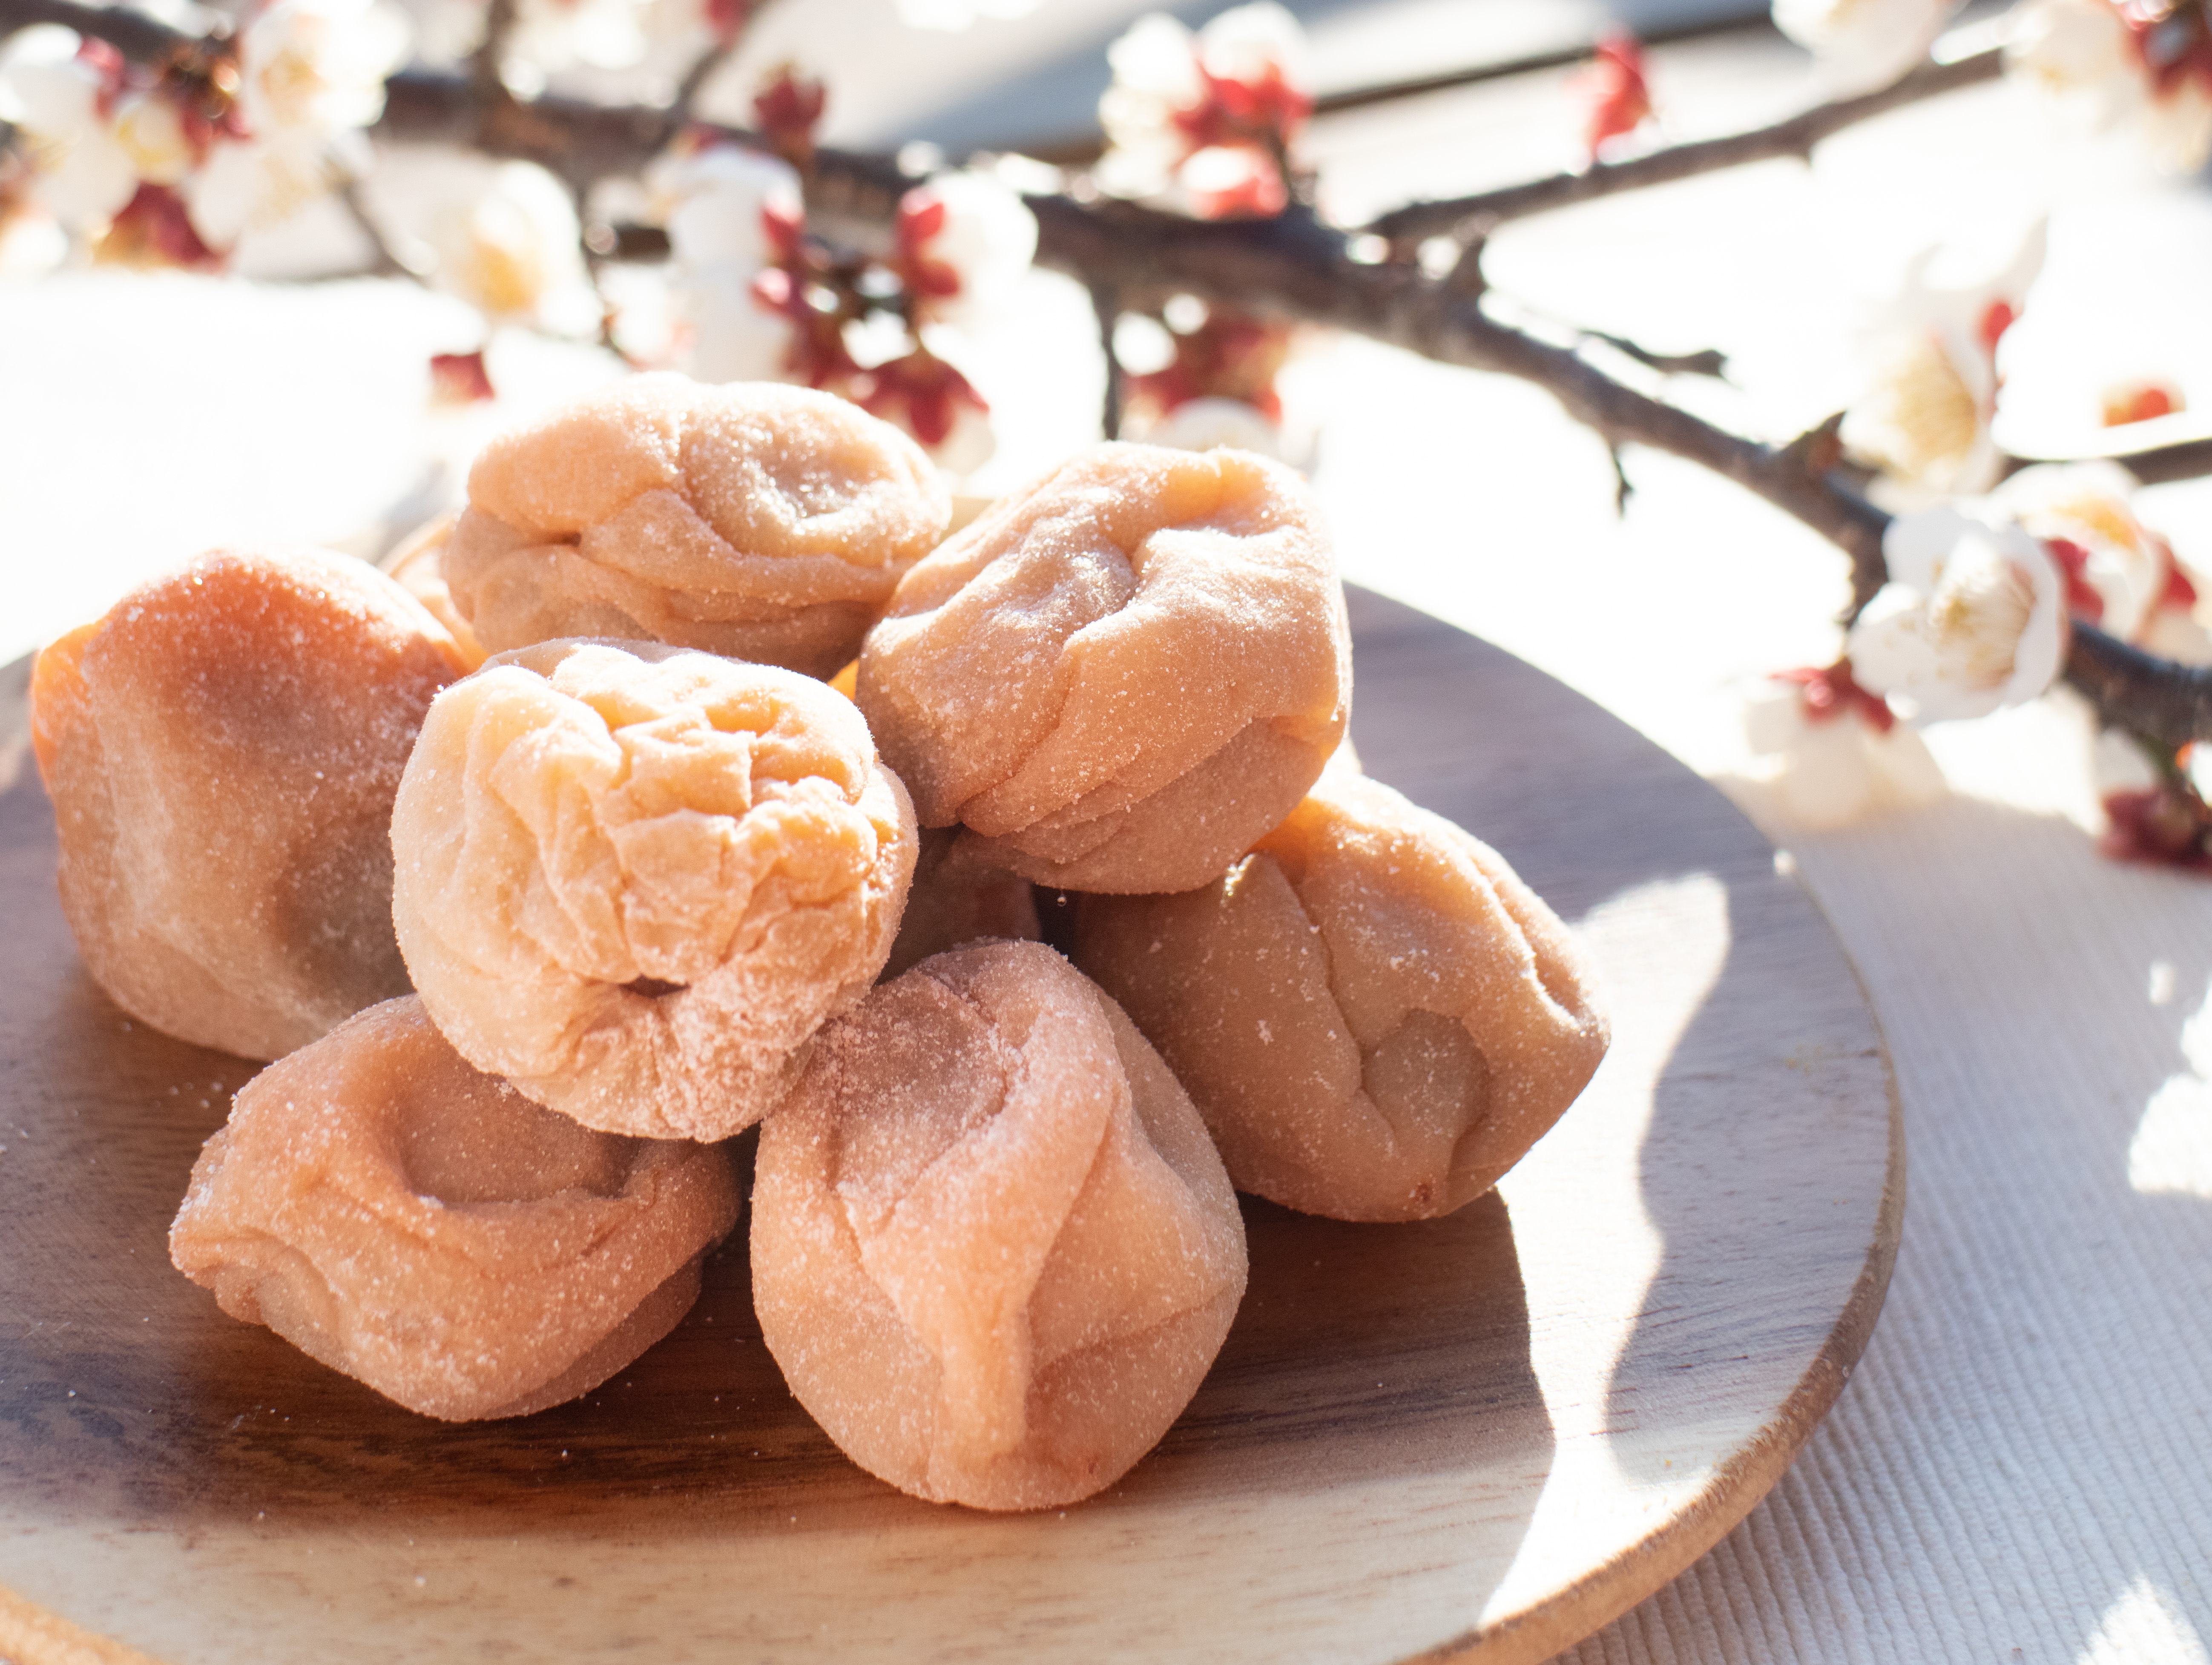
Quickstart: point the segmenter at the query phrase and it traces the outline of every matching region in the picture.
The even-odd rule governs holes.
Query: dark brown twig
[[[1322,94],[1314,100],[1313,115],[1321,118],[1387,103],[1583,64],[1591,57],[1595,45],[1586,42],[1569,47]],[[1640,37],[1644,46],[1662,46],[1722,34],[1771,31],[1771,24],[1764,17],[1729,16],[1656,30]],[[1094,133],[1051,144],[1023,146],[1024,153],[1060,166],[1080,166],[1096,161],[1103,151],[1103,136]]]
[[[503,78],[505,52],[518,18],[518,0],[489,0],[482,36],[469,61],[470,78],[479,97],[494,100],[512,100]]]
[[[1948,64],[1926,63],[1887,88],[1824,104],[1762,129],[1671,146],[1618,161],[1459,198],[1409,204],[1376,218],[1365,229],[1398,242],[1451,233],[1476,214],[1502,222],[1761,160],[1808,156],[1816,143],[1851,125],[1911,103],[1993,79],[2002,72],[2002,49],[1992,48]]]
[[[2212,667],[2192,667],[2155,658],[2076,620],[2064,668],[2065,680],[2090,700],[2104,720],[2156,741],[2171,750],[2190,741],[2212,739]]]
[[[757,3],[745,4],[732,27],[693,63],[680,82],[672,103],[674,111],[687,120],[693,115],[698,100],[708,82],[735,54],[772,0],[757,0]]]
[[[1572,47],[1526,55],[1521,58],[1322,95],[1315,100],[1314,114],[1319,117],[1534,72],[1576,66],[1589,60],[1595,44],[1586,42]],[[1665,46],[1720,34],[1759,32],[1771,33],[1773,27],[1765,17],[1729,16],[1654,30],[1639,35],[1639,44],[1646,47]]]
[[[733,57],[743,39],[742,30],[708,48],[691,65],[678,85],[672,104],[674,110],[687,118],[692,114],[698,98],[714,76]]]
[[[1038,262],[1093,283],[1111,283],[1129,307],[1145,307],[1181,292],[1264,316],[1333,324],[1443,362],[1517,377],[1545,387],[1577,418],[1612,444],[1642,444],[1687,458],[1742,485],[1820,532],[1852,556],[1855,592],[1863,603],[1883,581],[1880,541],[1888,517],[1806,465],[1801,456],[1742,438],[1619,383],[1569,348],[1553,345],[1491,319],[1476,299],[1402,264],[1363,264],[1350,258],[1346,237],[1305,216],[1291,214],[1267,221],[1197,222],[1122,202],[1079,204],[1060,196],[1029,198],[1040,226]]]
[[[2117,448],[2098,453],[2096,457],[2119,464],[2143,484],[2163,483],[2212,474],[2212,436],[2133,450]],[[2075,461],[2082,459],[2013,458],[2008,460],[2015,469],[2046,461]]]
[[[1598,331],[1584,330],[1580,332],[1585,339],[1600,342],[1635,362],[1665,375],[1689,374],[1725,380],[1728,362],[1724,354],[1711,349],[1686,354],[1672,355],[1654,352],[1626,337]]]
[[[1091,283],[1089,291],[1097,323],[1099,338],[1104,362],[1105,381],[1102,415],[1102,434],[1109,441],[1120,438],[1122,420],[1125,372],[1118,356],[1115,341],[1115,330],[1123,312],[1119,297],[1109,285]]]
[[[2202,439],[2130,453],[2115,453],[2113,457],[2145,484],[2161,483],[2212,474],[2212,439]]]

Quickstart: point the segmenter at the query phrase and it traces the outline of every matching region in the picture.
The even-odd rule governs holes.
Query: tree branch
[[[672,109],[689,118],[708,82],[732,58],[743,40],[742,31],[707,48],[685,72],[672,101]]]
[[[1478,215],[1502,222],[1753,161],[1784,157],[1806,158],[1819,142],[1857,123],[1914,102],[1996,78],[2002,71],[2002,48],[1991,48],[1948,64],[1925,63],[1886,88],[1814,107],[1763,129],[1678,144],[1618,161],[1462,197],[1409,204],[1371,221],[1366,230],[1395,241],[1416,240],[1451,232]]]
[[[515,26],[519,12],[517,0],[489,0],[482,36],[469,59],[469,76],[480,97],[494,100],[510,98],[503,79],[503,62],[507,41]]]
[[[1116,325],[1123,314],[1120,297],[1109,284],[1091,283],[1088,289],[1097,323],[1099,339],[1104,362],[1105,383],[1102,412],[1103,437],[1109,441],[1120,438],[1123,412],[1125,370],[1118,356],[1115,338]]]
[[[2109,454],[2144,484],[2162,483],[2212,474],[2212,439],[2199,439],[2131,453],[2118,452]]]
[[[1852,558],[1855,594],[1862,605],[1884,581],[1880,541],[1888,517],[1807,464],[1802,453],[1744,439],[1615,381],[1570,349],[1549,344],[1488,318],[1478,299],[1402,264],[1362,264],[1349,258],[1346,236],[1295,212],[1266,221],[1194,222],[1120,201],[1079,204],[1062,196],[1028,198],[1039,222],[1038,263],[1115,289],[1127,305],[1145,307],[1180,292],[1258,315],[1333,324],[1437,360],[1516,377],[1547,388],[1577,419],[1613,445],[1639,443],[1696,461],[1772,502],[1841,546]]]
[[[2212,739],[2212,667],[2190,667],[2149,655],[2077,620],[2063,670],[2065,680],[2093,702],[2103,720],[2157,741],[2170,750],[2193,740]]]
[[[1479,269],[1432,279],[1408,262],[1365,264],[1350,258],[1350,239],[1299,209],[1270,220],[1196,222],[1120,201],[1041,195],[1026,199],[1039,222],[1038,264],[1071,275],[1125,308],[1147,308],[1181,293],[1262,316],[1335,325],[1441,362],[1517,378],[1545,388],[1611,447],[1642,444],[1694,461],[1769,501],[1830,539],[1850,556],[1855,605],[1863,605],[1885,580],[1881,542],[1890,519],[1832,473],[1832,424],[1778,448],[1741,437],[1615,381],[1571,348],[1548,343],[1489,318],[1482,309]],[[573,99],[490,96],[469,76],[409,70],[391,80],[380,134],[386,138],[443,142],[540,162],[576,185],[638,170],[684,125],[678,110],[606,107]],[[2110,720],[2170,746],[2212,736],[2212,673],[2144,655],[2086,625],[2075,625],[2065,675]],[[78,5],[72,0],[0,0],[0,33],[33,21],[57,21],[115,44],[132,58],[158,62],[193,39],[137,14]],[[888,218],[909,181],[890,160],[823,149],[814,183],[823,209],[871,219]],[[1996,73],[1993,54],[1916,74],[1885,93],[1824,109],[1857,111],[1850,119]],[[2191,441],[2122,459],[2144,480],[2177,478],[2212,466],[2212,441]],[[1819,127],[1823,134],[1849,122],[1814,111]],[[1448,207],[1454,225],[1477,210],[1463,204]],[[758,146],[753,135],[720,129],[732,141]]]

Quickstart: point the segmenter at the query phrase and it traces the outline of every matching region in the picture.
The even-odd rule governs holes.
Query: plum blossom
[[[2027,0],[2014,15],[2005,56],[2008,72],[2036,88],[2087,130],[2124,131],[2142,146],[2156,164],[2173,173],[2194,173],[2212,154],[2212,19],[2202,0]]]
[[[2136,480],[2118,462],[2098,461],[2032,466],[2010,477],[1987,501],[1991,515],[2012,520],[2044,542],[2066,580],[2069,611],[2155,655],[2193,665],[2212,664],[2212,637],[2197,615],[2201,596],[2196,581],[2178,559],[2169,540],[2144,525],[2132,506]]]
[[[2172,415],[2187,409],[2182,391],[2170,383],[2146,380],[2118,384],[2106,389],[2100,398],[2100,421],[2107,428],[2130,425]]]
[[[1171,355],[1161,368],[1128,379],[1130,417],[1140,425],[1153,425],[1187,402],[1206,398],[1231,398],[1249,405],[1271,422],[1279,422],[1283,412],[1275,380],[1289,356],[1293,332],[1285,325],[1250,319],[1218,307],[1205,313],[1201,319],[1170,335]]]
[[[854,375],[849,395],[872,414],[891,422],[915,437],[948,473],[965,476],[982,465],[995,452],[996,440],[989,423],[988,404],[957,368],[923,343],[911,352]]]
[[[1036,247],[1037,228],[1034,216],[1012,190],[988,174],[958,171],[943,173],[904,194],[896,214],[895,268],[903,282],[915,323],[945,323],[971,327],[986,322],[998,312],[1029,270]]]
[[[2057,566],[2040,542],[2016,525],[1994,526],[1946,505],[1897,519],[1884,535],[1883,551],[1890,578],[1850,629],[1846,651],[1859,685],[1881,696],[1911,720],[1923,722],[1980,715],[2034,698],[2047,689],[2057,677],[2065,642],[2064,585]]]
[[[207,272],[219,271],[226,262],[224,253],[209,246],[198,232],[183,197],[173,187],[143,181],[129,203],[112,218],[96,246],[96,258],[102,263],[149,268],[166,267]]]
[[[1194,398],[1178,404],[1152,420],[1126,426],[1128,436],[1154,445],[1198,452],[1224,447],[1252,452],[1283,461],[1293,461],[1293,447],[1282,425],[1245,400],[1210,395]]]
[[[2212,748],[2191,744],[2172,754],[2148,740],[2109,728],[2100,733],[2094,755],[2095,785],[2107,823],[2098,842],[2100,852],[2109,859],[2212,873],[2212,811],[2204,796],[2212,784]]]
[[[1815,831],[1843,826],[1880,810],[1933,801],[1948,789],[1939,767],[1916,729],[1898,721],[1885,701],[1857,683],[1848,659],[1829,666],[1788,671],[1761,681],[1747,697],[1742,714],[1746,741],[1765,770],[1752,785],[1778,820]]]
[[[1826,83],[1838,94],[1870,90],[1895,82],[1924,59],[1959,0],[1772,0],[1772,20],[1782,33],[1814,54]]]
[[[410,31],[402,14],[374,0],[281,0],[257,15],[240,37],[237,108],[243,123],[216,141],[185,191],[196,228],[212,243],[228,247],[248,231],[280,222],[343,178],[364,175],[371,160],[365,131],[383,112],[385,82],[405,58]]]
[[[1644,51],[1636,38],[1624,31],[1611,32],[1598,42],[1593,60],[1578,76],[1575,87],[1584,105],[1584,143],[1593,161],[1612,140],[1633,134],[1653,113]]]
[[[185,179],[201,153],[176,102],[154,89],[126,94],[116,100],[111,130],[142,183],[173,187]]]
[[[671,151],[649,168],[646,181],[669,233],[672,255],[669,299],[678,324],[683,367],[699,380],[714,382],[787,379],[799,338],[789,310],[793,286],[787,282],[772,298],[759,282],[763,274],[798,259],[805,211],[798,173],[785,161],[733,145],[720,143]]]
[[[281,0],[258,15],[241,36],[239,101],[249,128],[258,136],[283,132],[330,139],[370,126],[381,116],[385,103],[385,82],[405,58],[410,31],[403,15],[373,0]]]
[[[1997,365],[1998,343],[2021,313],[2043,263],[2045,227],[2039,221],[2002,270],[1981,283],[1954,289],[1936,288],[1925,280],[1937,252],[1927,250],[1911,264],[1888,319],[1875,333],[1875,385],[1847,411],[1841,434],[1845,450],[1857,461],[1879,469],[1905,489],[1942,496],[1972,495],[1995,485],[2003,459],[1990,434],[2001,380]]]
[[[811,170],[816,131],[826,110],[827,88],[823,81],[804,75],[797,64],[787,60],[774,69],[763,81],[752,102],[755,127],[776,154],[803,173]]]
[[[2204,650],[2191,614],[2197,595],[2166,540],[2144,526],[2131,507],[2136,481],[2118,463],[2097,461],[2031,466],[2009,478],[1986,501],[1991,517],[2010,520],[2044,542],[2064,577],[2069,612],[2124,640],[2144,646],[2154,626],[2167,644],[2193,660]]]
[[[1205,218],[1273,215],[1290,201],[1287,151],[1312,111],[1312,99],[1304,33],[1292,15],[1269,0],[1224,11],[1195,33],[1164,13],[1143,16],[1108,50],[1113,80],[1098,108],[1110,143],[1097,175],[1108,190],[1133,197],[1166,197]]]
[[[52,216],[33,196],[31,165],[14,153],[0,154],[0,278],[40,276],[56,269],[67,258],[68,238]]]
[[[646,182],[670,236],[672,254],[688,266],[727,265],[750,276],[788,257],[795,247],[805,214],[798,173],[781,161],[732,143],[716,143],[665,155],[648,171]]]
[[[571,336],[594,335],[601,325],[602,308],[584,269],[578,218],[568,190],[548,171],[526,161],[494,162],[480,156],[441,153],[404,169],[389,157],[372,179],[386,234],[409,246],[428,267],[432,285],[472,304],[495,324],[520,324]]]
[[[454,406],[489,401],[497,397],[489,377],[485,350],[480,348],[471,352],[434,354],[429,360],[432,404]]]
[[[222,263],[185,221],[177,188],[189,179],[216,136],[235,127],[228,59],[203,52],[179,56],[157,76],[131,70],[112,46],[61,28],[39,27],[21,32],[0,55],[0,115],[14,122],[27,137],[32,167],[29,191],[58,223],[93,244],[100,259],[137,264],[168,264],[211,270]]]
[[[139,175],[133,157],[114,130],[112,117],[125,86],[125,66],[119,55],[102,43],[82,40],[71,29],[41,24],[18,33],[0,49],[0,117],[13,123],[26,140],[34,167],[33,195],[60,224],[81,234],[94,234],[129,203],[139,187]]]

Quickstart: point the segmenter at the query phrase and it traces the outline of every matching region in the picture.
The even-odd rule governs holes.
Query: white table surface
[[[2051,702],[1929,735],[1954,788],[1940,803],[1818,836],[1771,824],[1856,963],[1892,1049],[1910,1135],[1906,1234],[1886,1311],[1856,1377],[1781,1487],[1691,1572],[1566,1656],[1583,1665],[1678,1662],[2025,1661],[2033,1665],[2212,1665],[2212,883],[2100,860],[2080,712]],[[427,355],[466,343],[469,323],[442,301],[374,283],[292,286],[96,273],[0,289],[0,662],[104,608],[134,578],[215,542],[273,538],[370,544],[442,487],[487,427],[611,373],[590,352],[517,337],[495,343],[500,410],[426,415]],[[1493,281],[1553,313],[1668,347],[1728,349],[1741,386],[1695,393],[1717,417],[1774,436],[1819,418],[1849,393],[1860,309],[1914,249],[1950,234],[1991,246],[2041,206],[2053,210],[2051,266],[2008,357],[2014,407],[2066,413],[2122,375],[2162,370],[2212,409],[2212,198],[2142,179],[2098,148],[2057,138],[2013,90],[1991,87],[1905,112],[1832,143],[1812,167],[1772,163],[1510,228],[1492,250]],[[1633,502],[1616,521],[1605,453],[1540,392],[1348,341],[1316,343],[1287,388],[1322,434],[1316,480],[1335,520],[1347,576],[1489,636],[1591,695],[1723,783],[1745,763],[1733,713],[1741,678],[1832,656],[1842,557],[1793,522],[1686,464],[1632,453]],[[1538,172],[1571,158],[1572,122],[1549,75],[1336,118],[1315,136],[1332,201],[1346,212]],[[989,489],[1091,437],[1099,375],[1079,292],[1038,276],[972,367],[1017,435],[979,484]],[[1663,53],[1656,87],[1677,131],[1716,131],[1782,111],[1808,95],[1802,58],[1756,35]],[[2212,483],[2159,488],[2145,507],[2187,556],[2212,568]],[[1379,8],[1370,28],[1409,27],[1404,6]]]

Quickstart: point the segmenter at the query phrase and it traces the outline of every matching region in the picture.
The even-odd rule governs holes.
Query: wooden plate
[[[1357,740],[1370,770],[1492,842],[1585,935],[1618,1032],[1597,1082],[1498,1193],[1439,1223],[1344,1226],[1249,1202],[1251,1290],[1218,1364],[1164,1444],[1108,1493],[1062,1514],[994,1518],[907,1499],[846,1463],[788,1396],[753,1324],[743,1253],[721,1253],[697,1309],[671,1338],[587,1400],[520,1421],[450,1427],[413,1416],[218,1310],[168,1266],[164,1234],[195,1153],[252,1066],[155,1035],[124,1018],[82,974],[53,898],[52,814],[27,770],[0,811],[0,1654],[23,1660],[128,1657],[74,1626],[173,1662],[690,1659],[1389,1661],[1426,1655],[1537,1661],[1601,1626],[1689,1565],[1769,1489],[1841,1388],[1881,1306],[1901,1222],[1903,1145],[1877,1030],[1834,938],[1756,833],[1713,791],[1619,721],[1508,655],[1396,605],[1356,594]]]

